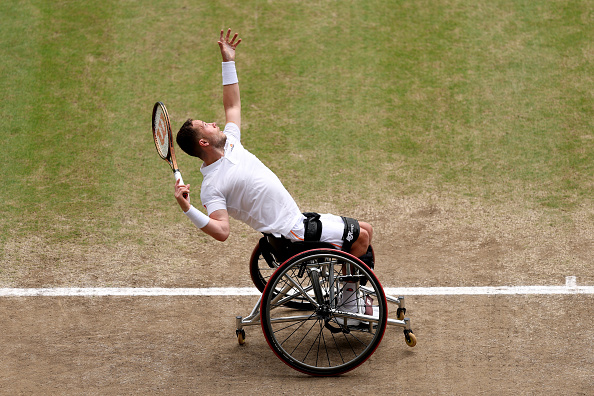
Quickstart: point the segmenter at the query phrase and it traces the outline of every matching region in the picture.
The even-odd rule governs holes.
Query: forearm
[[[213,212],[210,217],[205,215],[193,206],[189,206],[188,210],[184,210],[184,212],[194,225],[205,233],[219,241],[225,241],[229,235],[230,230],[228,216],[225,210],[221,210]]]
[[[223,29],[220,33],[220,38],[218,42],[220,49],[223,63],[222,65],[223,87],[223,101],[226,118],[226,122],[232,122],[240,126],[240,116],[241,106],[238,81],[235,65],[235,51],[242,39],[237,40],[238,34],[236,33],[230,38],[231,29],[229,29],[225,37]]]
[[[241,106],[240,93],[237,75],[234,62],[224,62],[222,66],[223,84],[223,102],[226,118],[226,122],[232,122],[240,126],[241,118]]]
[[[213,220],[211,217],[211,220],[205,227],[201,228],[203,232],[217,240],[223,242],[228,238],[230,232],[229,228],[229,224],[221,221]]]

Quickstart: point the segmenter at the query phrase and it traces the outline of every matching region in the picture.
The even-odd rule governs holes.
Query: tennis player
[[[302,213],[292,197],[275,174],[241,144],[241,108],[240,93],[235,63],[235,51],[241,40],[236,32],[232,37],[230,28],[225,34],[222,29],[218,43],[222,57],[223,101],[226,123],[223,131],[215,122],[208,123],[201,120],[188,119],[179,130],[176,140],[180,148],[189,155],[200,158],[203,162],[201,169],[203,176],[200,198],[208,216],[191,205],[189,197],[190,185],[181,184],[177,180],[175,186],[175,198],[186,215],[200,230],[220,241],[225,241],[230,234],[229,216],[242,221],[258,231],[294,241],[313,240],[329,243],[358,257],[363,256],[367,251],[372,239],[372,228],[370,224],[345,217],[328,214]],[[183,197],[184,192],[189,194],[187,199]]]

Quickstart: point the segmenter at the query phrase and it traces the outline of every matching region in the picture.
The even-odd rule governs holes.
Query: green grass
[[[58,1],[54,2],[6,0],[0,4],[0,92],[4,101],[0,111],[4,152],[1,160],[0,221],[1,241],[41,234],[53,241],[68,240],[83,244],[101,244],[131,238],[131,243],[145,243],[129,225],[132,220],[158,224],[172,224],[181,221],[172,196],[172,179],[166,165],[156,155],[150,132],[150,111],[155,100],[166,102],[176,130],[187,116],[223,122],[217,33],[221,27],[233,27],[244,38],[236,55],[242,96],[244,145],[272,168],[307,211],[326,201],[340,210],[350,210],[367,199],[379,204],[390,197],[426,194],[474,199],[496,204],[514,201],[536,210],[567,211],[579,205],[591,205],[594,176],[594,3],[581,1],[364,1],[236,1],[232,2],[158,1]],[[199,163],[180,153],[178,160],[186,181],[191,183],[198,199]]]

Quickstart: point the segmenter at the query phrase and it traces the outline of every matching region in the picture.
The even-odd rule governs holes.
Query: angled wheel
[[[272,256],[268,257],[268,261],[263,255],[260,247],[260,243],[258,242],[253,250],[250,260],[250,273],[253,283],[260,292],[263,292],[267,282],[270,277],[279,265]]]
[[[278,357],[294,369],[312,375],[326,376],[342,374],[357,367],[369,358],[381,341],[386,328],[387,316],[387,303],[382,287],[373,272],[360,260],[344,252],[330,249],[317,249],[298,254],[281,265],[269,279],[263,294],[261,304],[261,324],[268,343]],[[297,311],[290,308],[290,302],[307,299],[310,307]]]
[[[253,250],[250,260],[250,273],[253,283],[260,292],[264,291],[266,284],[272,275],[282,263],[278,263],[276,259],[273,255],[263,253],[259,241]],[[306,309],[310,308],[310,303],[306,300],[302,298],[295,298],[294,300],[287,302],[286,306],[296,309]]]

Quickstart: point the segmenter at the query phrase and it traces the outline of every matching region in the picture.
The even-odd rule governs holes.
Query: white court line
[[[255,288],[250,288],[4,288],[0,288],[0,297],[19,297],[42,296],[147,296],[237,296],[258,295],[262,294]]]
[[[261,293],[255,288],[248,288],[0,288],[0,297],[23,297],[46,296],[58,297],[95,296],[253,296],[257,296]],[[594,294],[594,286],[577,286],[576,277],[568,275],[565,286],[516,286],[472,287],[411,287],[395,288],[389,287],[384,289],[386,294],[397,296],[409,296],[413,295],[422,296],[456,295],[553,295]]]

